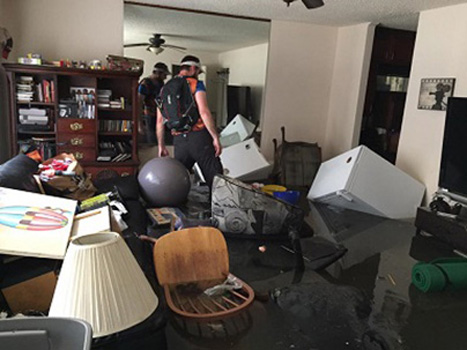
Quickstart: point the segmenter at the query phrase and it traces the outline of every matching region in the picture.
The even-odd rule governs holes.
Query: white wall
[[[445,112],[437,111],[418,110],[417,105],[421,78],[456,77],[454,96],[467,96],[467,79],[465,71],[467,56],[467,4],[463,4],[444,8],[422,12],[420,16],[412,66],[397,158],[397,166],[425,184],[428,198],[436,191],[438,182],[445,118]]]
[[[251,86],[253,116],[254,120],[261,120],[262,111],[261,107],[262,105],[263,93],[266,77],[266,73],[268,49],[268,43],[262,44],[225,52],[219,54],[218,58],[220,67],[229,68],[229,85],[244,86]]]
[[[367,83],[374,35],[375,26],[369,23],[364,23],[358,25],[342,27],[338,29],[337,43],[333,74],[325,141],[322,148],[324,159],[328,159],[346,151],[358,145]]]
[[[321,145],[325,144],[326,123],[328,112],[338,30],[337,28],[309,24],[278,21],[272,21],[270,36],[266,85],[265,90],[261,147],[264,154],[268,159],[272,159],[273,153],[272,138],[280,139],[280,126],[286,126],[286,138],[290,141],[298,141],[317,142]]]
[[[8,28],[14,39],[14,48],[10,58],[14,60],[19,56],[23,56],[30,52],[41,53],[45,59],[54,60],[62,59],[85,60],[100,59],[104,61],[107,54],[114,54],[121,55],[123,51],[123,0],[82,0],[78,1],[72,0],[3,0],[2,16],[4,23],[2,25]]]

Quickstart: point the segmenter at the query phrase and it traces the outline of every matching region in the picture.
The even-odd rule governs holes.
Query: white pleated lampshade
[[[130,250],[122,238],[116,233],[99,233],[78,237],[72,240],[65,256],[48,316],[55,317],[72,317],[84,320],[91,324],[94,338],[104,336],[127,329],[143,321],[151,315],[157,307],[158,299]]]

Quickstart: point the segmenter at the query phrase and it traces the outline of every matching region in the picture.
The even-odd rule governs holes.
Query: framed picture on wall
[[[455,78],[426,78],[421,80],[420,92],[419,96],[418,109],[428,110],[432,110],[445,111],[447,106],[447,99],[453,95],[454,86],[455,82]]]

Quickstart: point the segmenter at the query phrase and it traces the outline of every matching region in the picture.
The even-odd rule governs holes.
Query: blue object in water
[[[289,190],[288,191],[278,192],[274,192],[273,194],[275,198],[282,200],[293,205],[294,205],[299,201],[300,197],[300,193],[299,191]]]

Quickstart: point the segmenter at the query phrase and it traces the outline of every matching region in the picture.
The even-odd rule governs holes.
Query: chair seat
[[[254,292],[252,288],[242,281],[236,278],[243,286],[240,290],[225,291],[220,295],[210,296],[205,293],[195,284],[181,284],[169,286],[165,284],[164,288],[167,304],[172,311],[181,316],[188,318],[200,320],[207,320],[211,321],[217,319],[224,318],[236,314],[249,306],[254,301]]]

